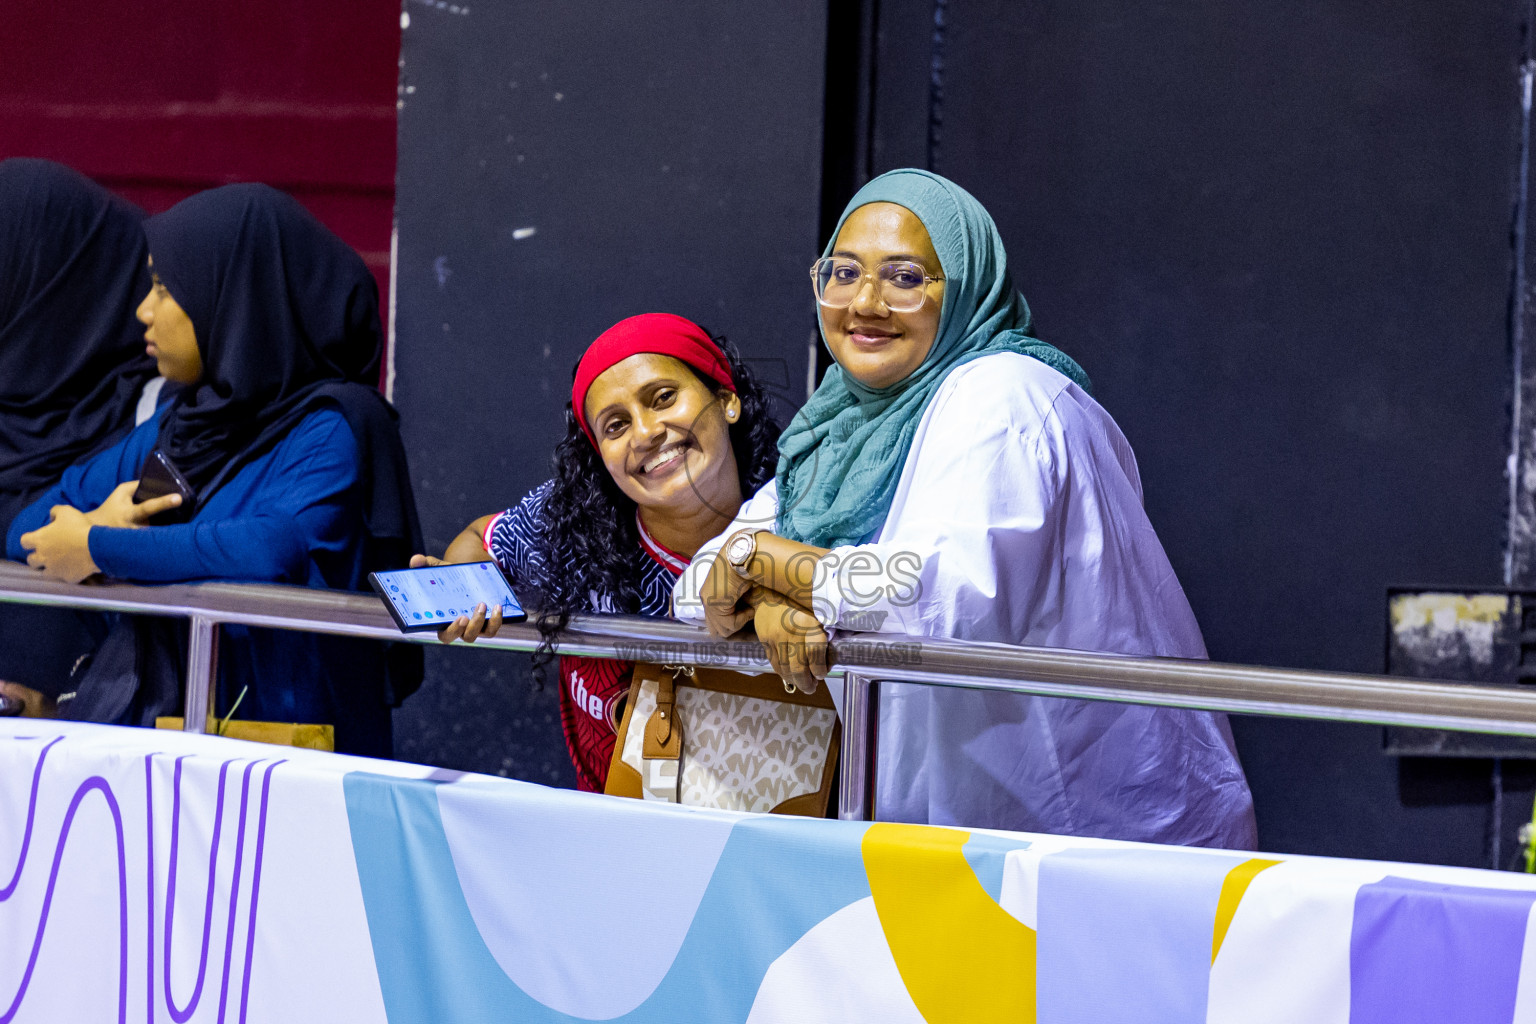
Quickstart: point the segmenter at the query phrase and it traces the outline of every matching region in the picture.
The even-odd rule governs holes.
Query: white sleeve
[[[725,540],[739,530],[750,528],[771,530],[775,524],[778,507],[776,481],[770,480],[742,506],[735,519],[725,530],[700,548],[674,586],[673,597],[673,616],[681,621],[700,623],[704,620],[704,610],[701,598],[702,587]]]
[[[813,593],[813,610],[825,627],[871,632],[969,637],[1022,642],[1037,611],[1052,604],[1050,592],[1062,563],[1063,495],[1060,425],[1052,416],[1048,395],[1038,408],[1026,400],[1020,415],[1009,415],[1008,396],[992,393],[983,376],[972,374],[959,386],[938,397],[914,439],[915,458],[897,490],[891,513],[876,542],[835,548],[821,559]]]
[[[158,407],[160,395],[166,382],[166,378],[157,375],[143,385],[136,404],[134,426],[141,425],[154,415]]]

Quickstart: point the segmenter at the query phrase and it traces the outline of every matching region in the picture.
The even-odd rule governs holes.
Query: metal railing
[[[1232,712],[1527,736],[1536,736],[1536,688],[1498,687],[1344,673],[1299,671],[1177,659],[1131,657],[910,636],[862,634],[833,642],[828,685],[843,687],[840,816],[865,820],[872,815],[878,687],[881,682],[900,682]],[[250,584],[68,585],[13,563],[0,563],[0,602],[187,618],[191,624],[184,720],[187,731],[203,732],[217,670],[219,625],[233,624],[436,645],[434,633],[400,634],[378,597],[366,594]],[[696,627],[673,621],[631,616],[575,616],[557,646],[565,654],[729,668],[768,673],[770,666],[755,640],[715,640]],[[532,623],[516,623],[473,646],[530,652],[541,640]]]

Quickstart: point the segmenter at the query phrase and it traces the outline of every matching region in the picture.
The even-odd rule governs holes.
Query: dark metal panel
[[[1525,61],[1521,70],[1522,108],[1517,199],[1512,228],[1514,256],[1510,309],[1511,350],[1513,377],[1509,474],[1509,532],[1505,571],[1507,585],[1526,587],[1536,585],[1536,301],[1536,264],[1536,253],[1531,244],[1533,222],[1536,218],[1530,199],[1532,78],[1536,78],[1536,46],[1527,32]]]
[[[898,167],[927,166],[927,151],[934,0],[864,0],[877,8],[876,59],[876,86],[872,112],[871,165],[875,174]]]
[[[944,166],[996,215],[1043,334],[1080,358],[1137,450],[1153,517],[1220,657],[1261,663],[1380,669],[1382,590],[1402,580],[1499,581],[1508,378],[1506,313],[1519,115],[1520,7],[1515,3],[1475,8],[1419,3],[1387,10],[1361,1],[1249,6],[1193,0],[1135,8],[1092,0],[1085,4],[974,3],[951,11],[945,91]]]
[[[1368,671],[1382,669],[1382,597],[1388,585],[1422,581],[1501,586],[1508,444],[1510,232],[1519,164],[1525,3],[1374,5],[1358,0],[1271,5],[1192,0],[1155,4],[976,1],[944,6],[938,169],[970,188],[996,216],[1040,332],[1081,360],[1138,453],[1150,513],[1202,623],[1213,657],[1241,662]],[[1249,719],[1235,724],[1258,804],[1262,843],[1272,849],[1483,864],[1490,796],[1488,762],[1434,767],[1382,758],[1375,728]],[[882,55],[875,149],[918,163],[927,126],[892,120],[915,105],[917,61],[932,59],[932,28],[905,2],[907,62],[899,71]]]
[[[621,317],[657,309],[681,313],[730,338],[749,354],[790,412],[805,396],[811,306],[804,273],[816,251],[820,199],[826,2],[743,5],[708,2],[429,3],[407,2],[401,71],[395,388],[429,546],[439,551],[468,520],[511,504],[547,477],[575,359],[593,337]],[[557,726],[540,720],[554,708],[552,691],[540,710],[509,711],[507,691],[525,681],[463,671],[462,663],[430,659],[428,685],[400,713],[401,752],[431,761],[545,779],[545,762],[567,771]]]

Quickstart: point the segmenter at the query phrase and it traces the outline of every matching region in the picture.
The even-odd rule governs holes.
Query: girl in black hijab
[[[147,383],[162,384],[144,347],[133,309],[149,284],[141,212],[81,175],[59,164],[35,159],[0,160],[0,538],[16,513],[57,480],[71,464],[123,436],[133,425]],[[64,610],[0,604],[0,680],[51,692],[80,654],[94,646],[91,617]],[[155,406],[150,392],[145,415]]]
[[[97,573],[146,582],[224,579],[361,590],[369,570],[404,565],[421,538],[393,410],[376,391],[382,348],[376,284],[358,256],[287,195],[262,185],[233,185],[199,194],[145,223],[154,282],[139,309],[149,350],[167,378],[185,385],[177,400],[114,447],[66,472],[61,484],[18,515],[7,536],[7,554],[61,579],[78,580]],[[387,756],[390,749],[389,698],[403,696],[420,677],[411,664],[386,682],[383,648],[361,641],[226,626],[221,651],[221,701],[226,705],[243,691],[242,718],[336,724],[338,750]],[[61,711],[66,717],[145,724],[179,701],[179,649],[156,624],[123,624],[106,643]],[[193,498],[170,514],[182,522],[148,526],[149,515],[174,504],[173,498],[133,505],[135,483],[150,456],[167,458],[192,487]]]
[[[156,376],[155,362],[147,356],[133,311],[149,282],[140,212],[69,168],[39,159],[0,160],[0,533],[4,533],[15,513],[57,480],[68,466],[131,429],[144,385]]]

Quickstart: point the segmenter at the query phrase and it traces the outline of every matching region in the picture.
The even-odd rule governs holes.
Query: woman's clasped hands
[[[754,587],[747,598],[753,605],[753,624],[756,635],[773,667],[786,683],[805,693],[814,693],[828,672],[828,636],[817,618],[809,611],[795,604],[780,594],[764,587]]]
[[[26,564],[52,577],[71,583],[82,582],[100,571],[91,557],[88,540],[90,529],[94,526],[134,529],[146,526],[155,516],[181,505],[181,495],[173,493],[137,503],[132,500],[139,482],[135,480],[118,484],[106,500],[94,510],[85,513],[67,504],[51,507],[49,524],[19,537],[22,547],[28,551]]]
[[[741,570],[722,554],[715,558],[704,583],[703,598],[706,626],[715,637],[730,637],[750,624],[776,673],[789,685],[804,693],[815,693],[828,671],[828,634],[810,608],[810,579],[801,580],[795,569],[812,568],[824,550],[790,541],[763,530],[756,534],[755,553]]]

